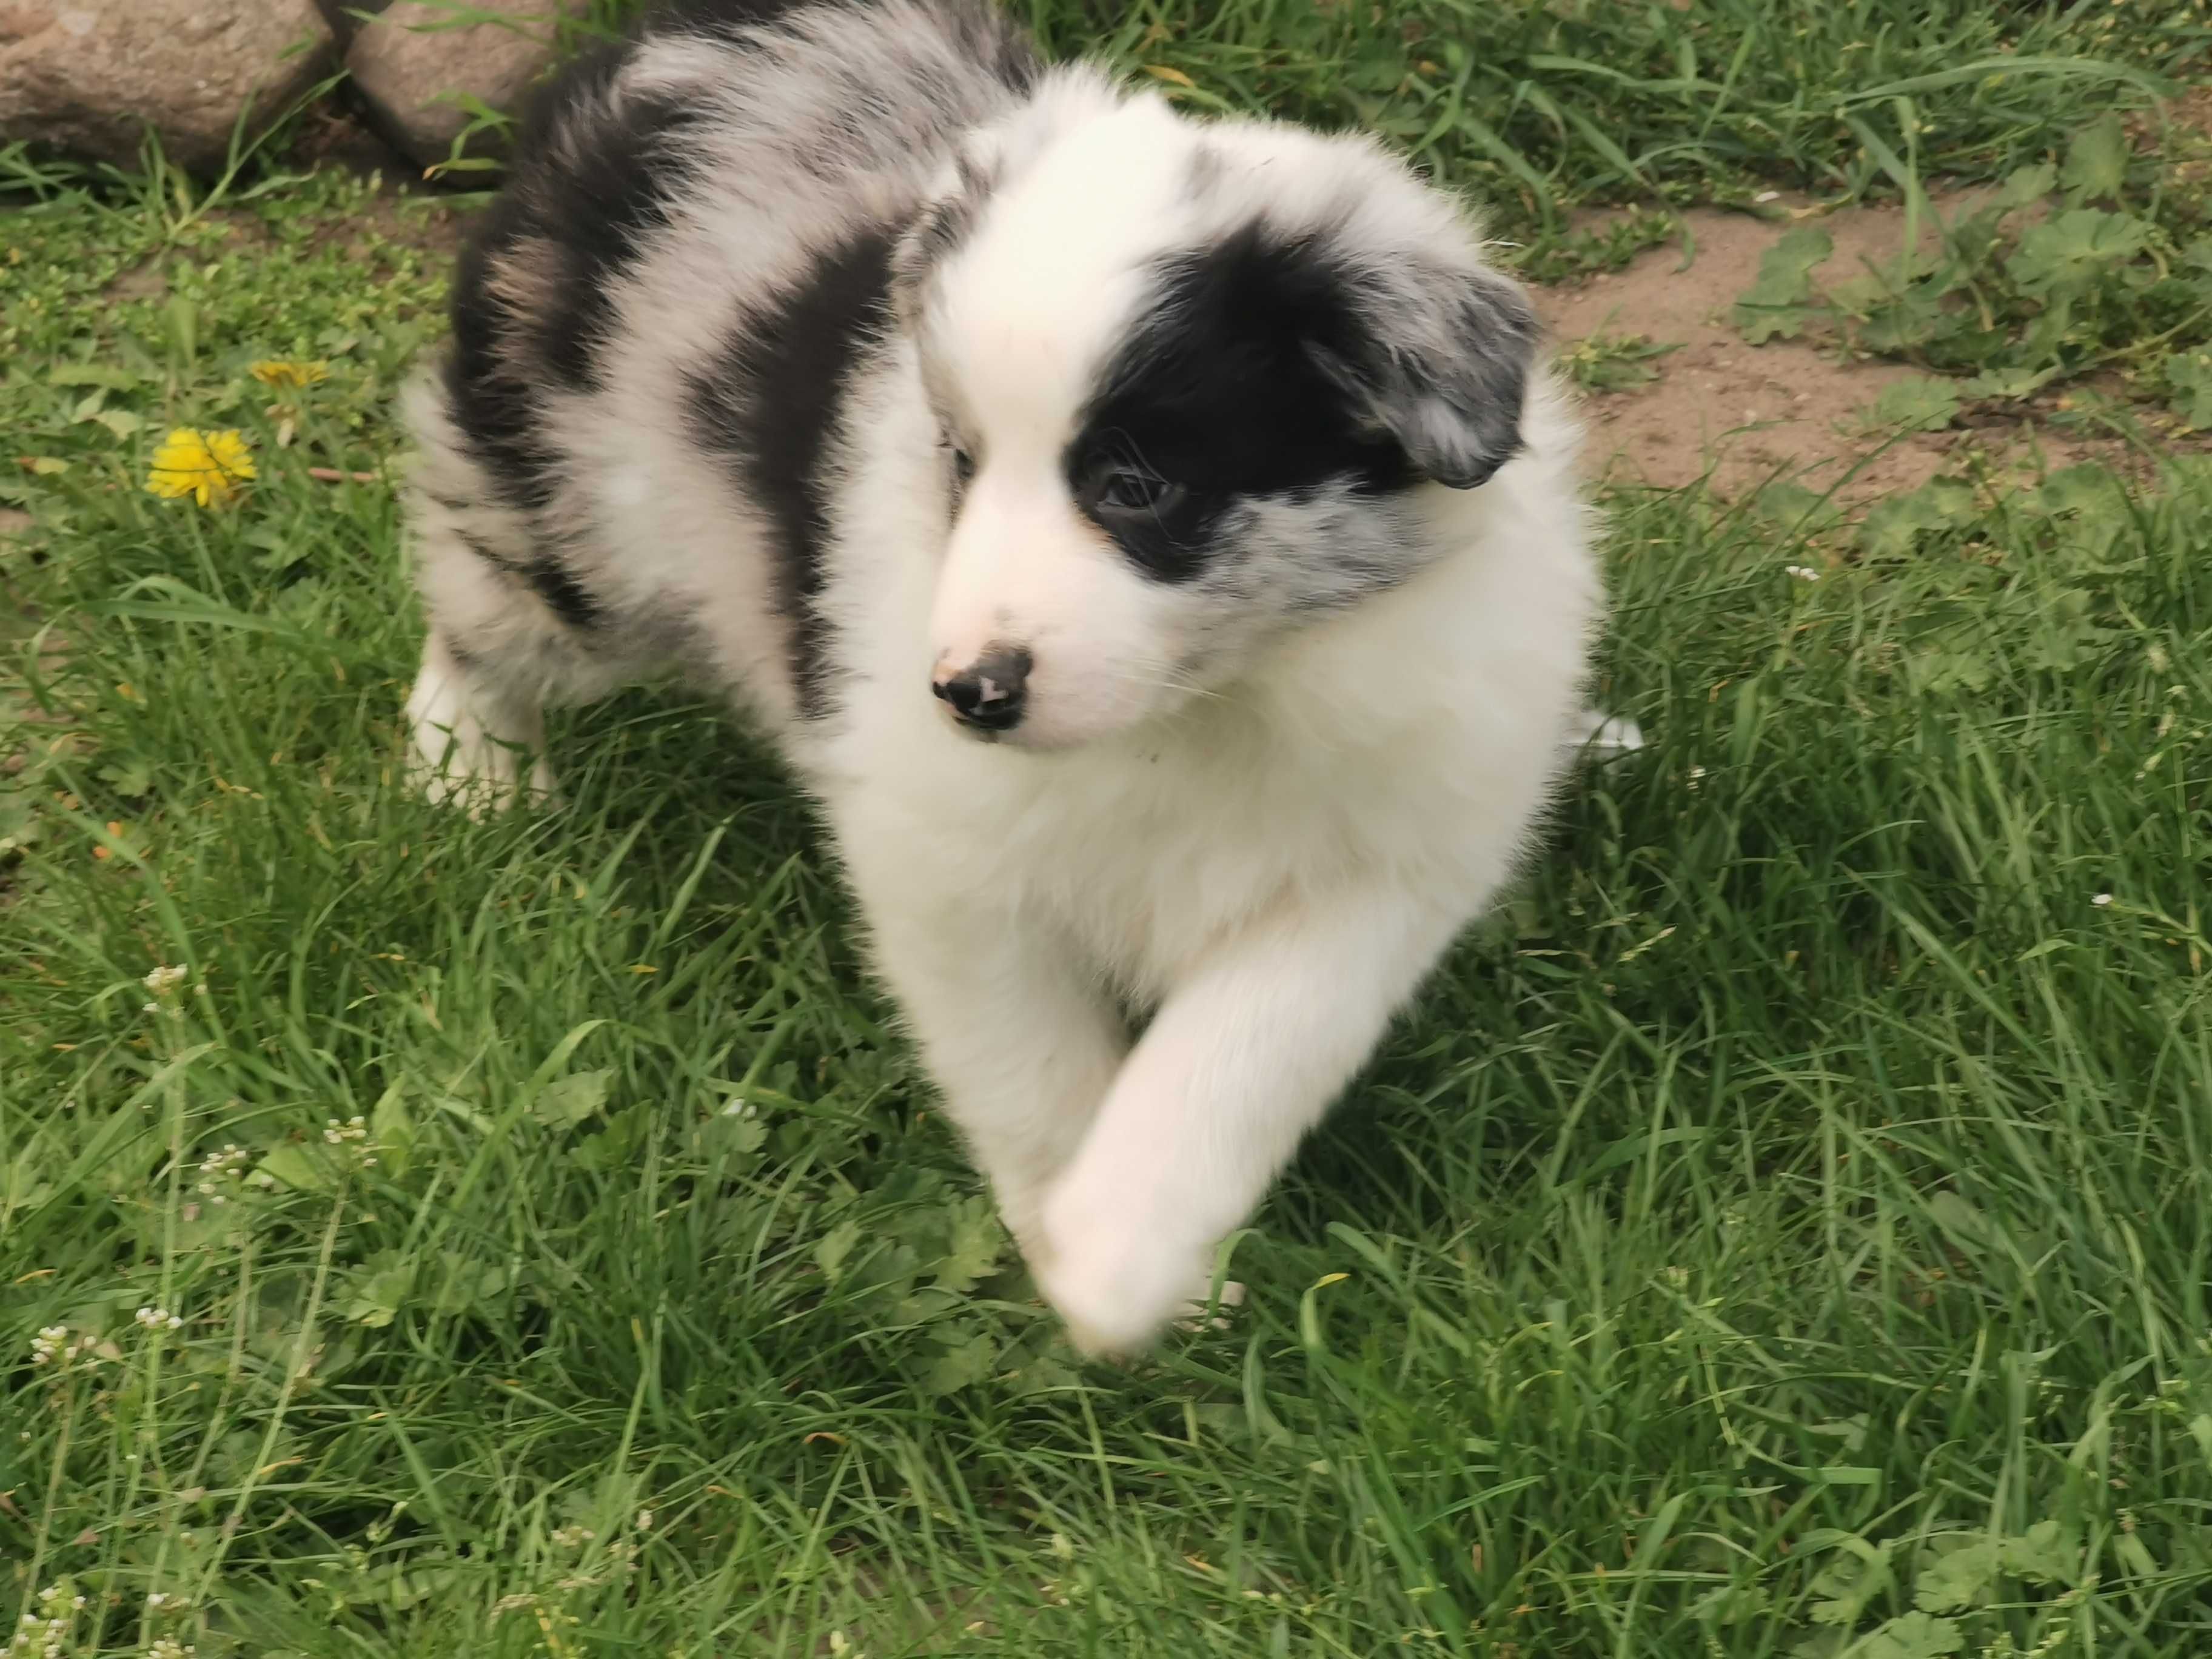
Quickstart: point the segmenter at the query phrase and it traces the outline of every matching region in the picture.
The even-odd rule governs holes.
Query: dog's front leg
[[[1273,1178],[1372,1049],[1392,1017],[1457,931],[1464,915],[1401,893],[1370,891],[1285,905],[1218,948],[1169,996],[1116,1078],[1085,1141],[1045,1201],[1042,1285],[1082,1347],[1125,1352],[1149,1341],[1164,1324],[1206,1293],[1214,1247],[1255,1207]]]
[[[879,902],[869,904],[877,964],[896,995],[950,1115],[993,1188],[1003,1218],[1033,1268],[1038,1264],[1043,1197],[1079,1145],[1127,1050],[1127,1035],[1112,1000],[1081,969],[1072,952],[1027,920],[1000,910],[952,905],[916,905],[911,871],[902,882],[881,884]]]

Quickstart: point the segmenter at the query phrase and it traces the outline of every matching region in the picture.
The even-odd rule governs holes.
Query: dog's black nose
[[[1026,680],[1034,662],[1027,649],[993,645],[969,666],[957,669],[941,665],[932,680],[935,695],[946,702],[963,723],[979,731],[994,732],[1010,730],[1020,722],[1024,710]]]

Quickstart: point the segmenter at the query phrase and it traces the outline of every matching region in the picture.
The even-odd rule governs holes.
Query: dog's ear
[[[1361,262],[1336,271],[1341,326],[1312,346],[1316,358],[1368,421],[1393,436],[1420,474],[1454,489],[1470,489],[1486,482],[1519,451],[1521,417],[1540,325],[1519,286],[1485,267],[1443,265],[1417,258],[1402,262]]]

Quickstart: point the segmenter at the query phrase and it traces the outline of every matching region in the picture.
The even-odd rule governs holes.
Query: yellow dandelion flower
[[[245,441],[238,430],[206,431],[182,428],[172,429],[157,449],[152,461],[145,488],[156,495],[170,498],[194,497],[203,508],[227,503],[236,495],[242,483],[256,478],[256,469]]]
[[[261,360],[250,364],[249,372],[254,379],[272,388],[282,390],[299,390],[323,382],[329,377],[328,362],[280,360]]]

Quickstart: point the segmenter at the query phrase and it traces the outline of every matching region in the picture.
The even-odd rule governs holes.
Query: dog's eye
[[[1127,467],[1115,467],[1094,476],[1089,493],[1094,508],[1109,514],[1159,514],[1167,510],[1181,499],[1183,487],[1145,471]]]

